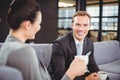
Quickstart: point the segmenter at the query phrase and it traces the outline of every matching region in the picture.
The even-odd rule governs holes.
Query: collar
[[[15,37],[10,34],[7,36],[9,41],[13,41],[14,42],[15,41],[23,43],[22,41]]]
[[[74,36],[75,44],[78,45],[76,44],[81,43],[83,45],[84,38],[82,41],[78,41]]]

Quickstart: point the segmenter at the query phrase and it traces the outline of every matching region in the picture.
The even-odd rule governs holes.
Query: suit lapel
[[[82,55],[85,55],[87,52],[87,48],[88,44],[87,46],[87,40],[85,36],[84,42],[82,43],[84,43],[83,46],[83,50]]]
[[[69,43],[72,50],[74,54],[73,53],[74,56],[77,55],[76,52],[76,47],[75,43],[72,32],[69,34],[69,40],[70,42]]]

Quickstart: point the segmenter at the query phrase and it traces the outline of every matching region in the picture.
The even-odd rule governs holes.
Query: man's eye
[[[86,24],[84,24],[84,26],[89,26]]]
[[[78,24],[76,24],[76,26],[81,26]]]

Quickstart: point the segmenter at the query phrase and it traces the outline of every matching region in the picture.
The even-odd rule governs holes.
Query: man
[[[73,60],[76,55],[85,55],[89,53],[89,62],[87,66],[88,71],[83,75],[81,76],[76,77],[75,80],[99,80],[99,77],[97,73],[99,70],[98,65],[97,67],[96,63],[94,59],[93,48],[93,41],[91,40],[87,37],[85,36],[87,35],[90,28],[90,21],[91,17],[90,16],[87,12],[83,11],[79,11],[75,13],[72,20],[72,29],[73,31],[54,41],[52,51],[53,49],[52,54],[52,55],[50,64],[48,68],[50,74],[53,80],[60,80],[65,73],[68,68],[69,68],[70,64]],[[81,52],[77,53],[77,44],[80,43],[81,43],[81,47],[79,51]]]
[[[39,6],[35,1],[27,0],[15,0],[13,4],[9,7],[11,7],[11,9],[8,15],[7,20],[9,24],[10,32],[7,37],[5,41],[5,42],[0,49],[0,65],[5,66],[5,65],[13,67],[20,70],[22,74],[23,79],[26,80],[51,80],[50,76],[49,75],[47,70],[44,65],[41,61],[37,59],[36,53],[34,48],[27,44],[25,44],[25,41],[29,39],[35,39],[36,32],[37,33],[41,28],[40,23],[41,25],[42,20],[42,16],[41,12],[39,8]],[[77,76],[82,75],[86,72],[87,68],[87,67],[83,61],[75,58],[70,65],[69,69],[67,70],[65,74],[62,78],[61,80],[72,80]],[[13,80],[13,78],[12,78],[8,80]]]

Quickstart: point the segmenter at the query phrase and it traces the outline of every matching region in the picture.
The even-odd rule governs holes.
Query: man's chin
[[[81,41],[85,38],[82,37],[77,37],[77,40]]]

